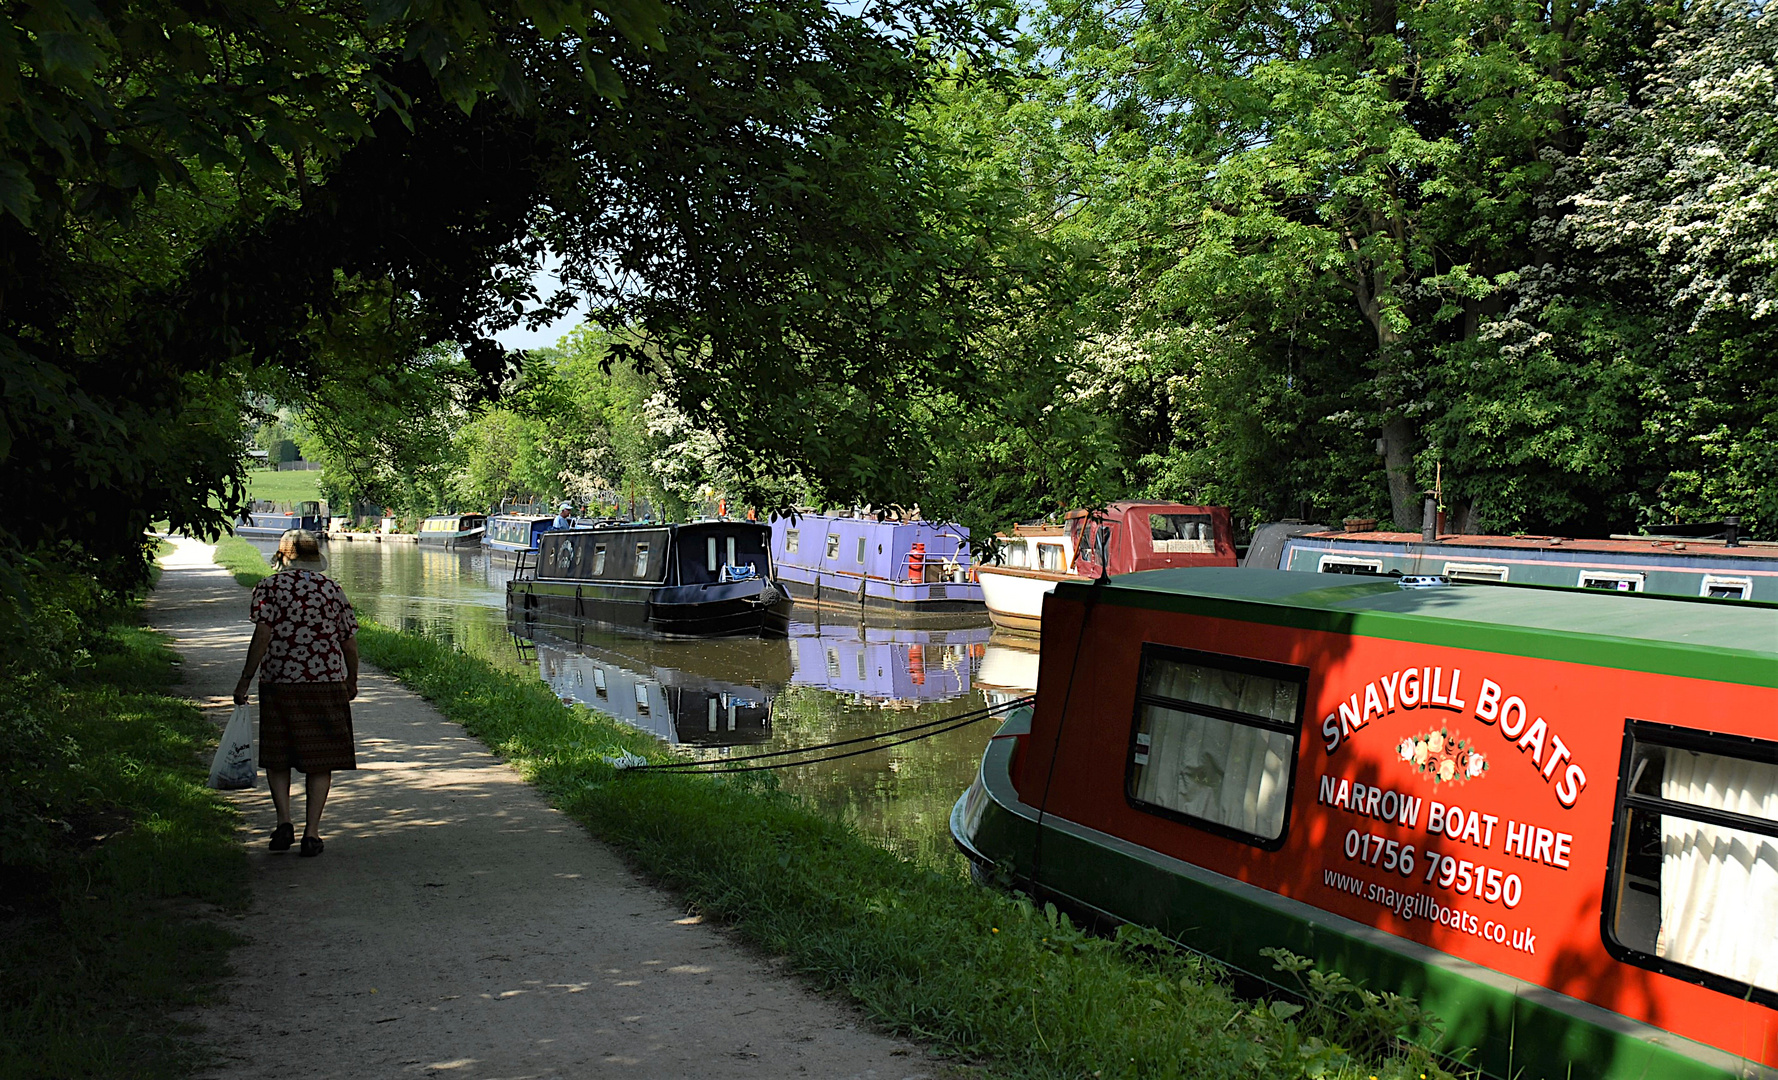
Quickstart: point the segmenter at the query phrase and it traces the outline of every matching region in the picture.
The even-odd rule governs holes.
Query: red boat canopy
[[[1166,502],[1113,502],[1099,516],[1080,509],[1068,514],[1068,529],[1075,546],[1074,572],[1087,577],[1099,577],[1099,567],[1091,539],[1093,530],[1082,526],[1095,520],[1111,528],[1107,552],[1109,574],[1115,575],[1162,568],[1236,566],[1236,558],[1229,510],[1225,507],[1191,506]]]

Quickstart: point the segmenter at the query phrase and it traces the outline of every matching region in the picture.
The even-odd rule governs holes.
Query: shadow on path
[[[615,855],[542,799],[475,740],[389,677],[367,667],[354,708],[360,769],[336,775],[322,830],[329,847],[318,860],[268,852],[264,842],[275,819],[264,787],[236,794],[253,868],[254,907],[237,928],[250,942],[235,952],[221,1003],[196,1015],[222,1056],[205,1077],[711,1077],[912,1077],[932,1075],[918,1047],[868,1031],[847,1007],[812,994],[636,878]],[[244,589],[212,563],[210,546],[177,538],[147,612],[150,625],[169,633],[183,659],[183,693],[203,704],[220,727],[250,634]]]

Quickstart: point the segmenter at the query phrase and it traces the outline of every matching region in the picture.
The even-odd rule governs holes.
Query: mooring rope
[[[760,771],[820,763],[858,756],[952,732],[1033,703],[1035,696],[1027,696],[940,719],[882,732],[811,746],[734,758],[706,760],[689,760],[619,767],[624,772],[649,772],[683,774],[718,774]],[[901,735],[908,737],[847,752],[802,760],[782,761],[764,765],[739,765],[741,763],[803,755]]]

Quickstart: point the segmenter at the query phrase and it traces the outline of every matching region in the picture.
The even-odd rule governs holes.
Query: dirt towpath
[[[265,842],[275,818],[265,786],[238,794],[253,874],[253,908],[237,927],[250,941],[234,953],[224,1002],[196,1016],[224,1057],[208,1077],[704,1077],[925,1077],[937,1072],[916,1046],[871,1032],[846,1008],[806,990],[636,878],[613,853],[555,810],[474,739],[385,674],[366,668],[355,708],[359,771],[337,774],[322,829],[329,846],[319,859],[269,853]],[[177,538],[147,612],[150,625],[171,634],[183,660],[183,691],[223,723],[249,638],[245,590],[213,563],[210,546]],[[299,773],[294,816],[302,819]]]

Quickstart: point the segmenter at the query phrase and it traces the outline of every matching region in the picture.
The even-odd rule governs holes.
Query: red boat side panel
[[[1012,777],[1022,799],[1056,815],[1733,1053],[1778,1066],[1778,1016],[1772,1009],[1612,958],[1602,942],[1601,917],[1626,720],[1633,719],[1771,739],[1778,702],[1774,689],[1118,606],[1097,606],[1076,663],[1082,605],[1051,597],[1044,614],[1046,632],[1035,724]],[[1273,852],[1137,808],[1124,796],[1141,650],[1145,641],[1305,667],[1310,671],[1283,847]],[[1117,633],[1095,632],[1101,619],[1116,620]],[[1054,786],[1043,798],[1054,754]]]

